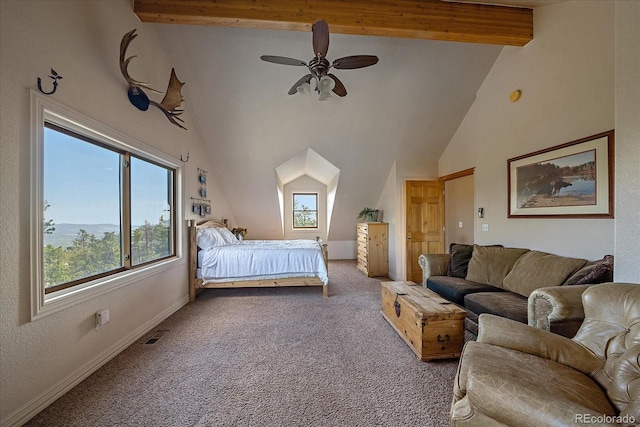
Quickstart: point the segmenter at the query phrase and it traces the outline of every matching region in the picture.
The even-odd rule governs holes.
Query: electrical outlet
[[[99,311],[95,313],[95,330],[99,330],[100,329],[108,323],[110,319],[110,314],[108,309],[104,309]]]
[[[459,229],[460,228],[463,228],[463,223],[461,220],[458,224]]]
[[[489,230],[489,225],[487,224],[482,224],[482,228],[481,228],[483,232],[488,232]]]

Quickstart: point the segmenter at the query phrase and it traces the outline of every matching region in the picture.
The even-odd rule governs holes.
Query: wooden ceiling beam
[[[202,25],[215,25],[251,28],[305,31],[311,31],[311,25],[318,19],[324,19],[328,24],[332,33],[412,38],[490,44],[522,46],[533,38],[533,9],[435,0],[275,0],[134,0],[134,12],[144,22]]]

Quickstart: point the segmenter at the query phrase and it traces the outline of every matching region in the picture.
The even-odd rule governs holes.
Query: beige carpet
[[[208,290],[164,322],[151,333],[130,347],[29,422],[30,426],[447,426],[457,360],[420,362],[380,315],[380,280],[367,278],[355,269],[355,261],[330,261],[330,298],[323,298],[319,288],[285,288],[230,290]],[[160,338],[153,344],[144,344],[154,336]]]

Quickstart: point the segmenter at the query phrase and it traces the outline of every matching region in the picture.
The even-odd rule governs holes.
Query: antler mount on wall
[[[342,82],[333,74],[328,72],[331,68],[340,69],[353,69],[362,68],[374,65],[378,62],[378,57],[371,55],[358,55],[345,57],[337,59],[331,63],[326,59],[329,45],[329,31],[328,24],[323,20],[317,20],[312,27],[312,42],[315,57],[310,60],[308,64],[304,61],[292,58],[269,55],[264,55],[260,58],[265,61],[283,65],[304,66],[308,67],[309,73],[298,80],[291,88],[288,93],[292,95],[298,93],[311,93],[311,80],[315,80],[316,84],[315,91],[319,93],[319,100],[327,99],[331,91],[341,97],[346,96],[347,92]]]
[[[179,81],[172,67],[169,83],[163,100],[159,103],[150,99],[143,90],[143,88],[156,93],[162,93],[152,88],[149,84],[133,79],[128,72],[128,64],[136,55],[131,56],[125,59],[127,49],[132,40],[137,37],[136,28],[123,36],[120,47],[120,69],[125,79],[129,85],[128,96],[131,103],[137,108],[142,111],[148,110],[149,105],[154,105],[162,111],[171,123],[183,129],[188,130],[180,123],[185,123],[179,116],[185,111],[178,109],[183,100],[181,89],[184,83]]]

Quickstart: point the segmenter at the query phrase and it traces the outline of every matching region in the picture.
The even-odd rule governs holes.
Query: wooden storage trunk
[[[383,282],[381,287],[382,315],[399,335],[422,361],[430,361],[434,359],[452,358],[459,357],[464,343],[464,320],[467,314],[463,309],[441,297],[434,292],[412,282]]]

